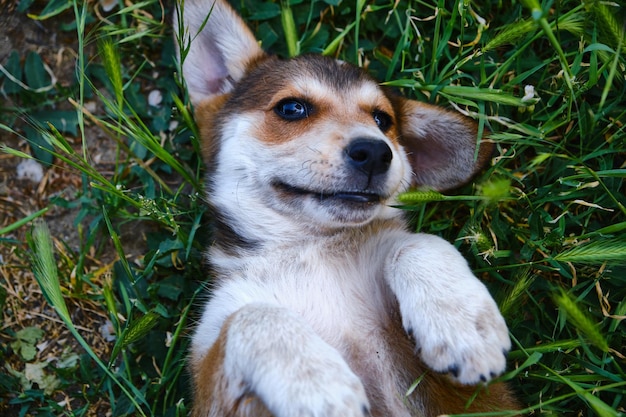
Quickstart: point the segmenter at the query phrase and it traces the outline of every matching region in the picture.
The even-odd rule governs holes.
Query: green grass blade
[[[99,46],[100,55],[103,62],[105,71],[112,86],[114,91],[115,99],[118,105],[118,113],[122,115],[122,111],[124,104],[124,86],[122,74],[122,66],[120,60],[120,54],[113,40],[109,37],[104,37],[100,39]]]
[[[131,117],[127,115],[109,100],[101,94],[97,93],[100,99],[115,115],[121,122],[116,126],[101,120],[100,123],[115,132],[123,136],[132,138],[151,152],[158,158],[178,173],[190,184],[196,189],[201,189],[200,184],[193,174],[161,145],[160,138],[156,137],[144,123],[136,112],[129,106]],[[153,175],[154,179],[161,182],[161,186],[167,188],[166,184],[162,182],[158,176]]]
[[[623,73],[619,72],[618,67],[620,60],[624,40],[623,36],[619,39],[614,58],[612,61],[609,73],[607,77],[606,84],[603,90],[599,106],[600,109],[604,107],[608,96],[610,91],[614,87],[613,82],[617,74],[621,74],[623,78]]]
[[[74,337],[88,354],[122,391],[136,408],[139,413],[144,416],[140,403],[146,404],[143,396],[130,381],[120,381],[95,353],[73,324],[70,314],[62,294],[54,252],[52,237],[46,224],[42,221],[35,225],[29,245],[33,253],[32,260],[35,277],[47,301],[54,309]]]
[[[590,264],[601,264],[606,262],[612,264],[626,264],[626,240],[622,239],[609,239],[605,240],[596,240],[589,243],[576,246],[571,249],[562,252],[553,257],[560,262],[566,262]]]
[[[598,416],[603,417],[618,417],[624,415],[620,412],[619,412],[604,402],[593,393],[594,389],[585,389],[579,384],[570,379],[564,377],[556,372],[553,373],[564,383],[574,390],[578,396],[584,399],[588,403]],[[622,383],[617,385],[623,385]]]
[[[356,26],[357,22],[355,21],[347,25],[326,47],[322,52],[322,55],[329,56],[334,55],[338,49],[340,44],[348,33]]]
[[[530,269],[522,269],[515,278],[515,283],[512,289],[506,293],[506,295],[503,300],[499,303],[499,307],[502,314],[507,319],[511,318],[515,315],[520,313],[520,306],[526,293],[530,288],[536,277],[530,274]]]
[[[535,351],[530,354],[521,365],[520,365],[513,370],[502,376],[502,380],[510,380],[514,378],[522,372],[535,365],[540,362],[540,361],[543,356],[542,352]]]
[[[455,86],[449,85],[445,86],[425,84],[411,80],[396,80],[383,83],[386,85],[396,87],[404,87],[413,88],[417,90],[432,92],[439,92],[454,97],[459,97],[505,105],[519,107],[525,107],[533,105],[537,103],[539,99],[524,100],[520,97],[517,97],[498,89],[484,88],[465,86]]]
[[[578,339],[571,339],[569,340],[560,340],[556,342],[549,343],[545,343],[537,346],[524,348],[524,350],[514,350],[509,353],[509,359],[519,359],[524,358],[533,353],[538,353],[545,354],[543,353],[565,352],[569,350],[579,348],[582,342]]]
[[[584,0],[583,2],[585,7],[590,13],[595,20],[599,31],[601,41],[610,45],[619,52],[624,47],[623,41],[626,36],[624,21],[620,22],[620,7],[618,3],[607,3],[597,0]],[[623,9],[621,12],[623,18]]]
[[[88,6],[87,2],[83,2],[79,10],[79,3],[75,0],[73,3],[74,19],[76,23],[76,30],[78,46],[77,53],[76,72],[78,79],[78,106],[76,106],[77,117],[83,153],[83,160],[87,160],[87,148],[85,128],[83,113],[80,109],[82,109],[84,104],[85,90],[87,83],[85,74],[86,70],[85,45],[86,41],[85,37],[87,22],[88,11]]]
[[[6,145],[2,144],[0,144],[0,152],[1,152],[15,156],[19,158],[28,159],[35,159],[31,155],[15,149],[11,148]]]
[[[113,363],[116,359],[121,350],[138,341],[147,335],[158,323],[159,319],[159,315],[153,311],[150,311],[143,315],[138,319],[131,322],[122,332],[115,345],[111,354],[110,363]]]
[[[527,19],[507,26],[488,42],[483,48],[483,52],[487,52],[498,48],[504,45],[514,44],[519,40],[529,33],[535,30],[535,22],[531,19]]]
[[[602,235],[609,236],[626,230],[626,221],[606,226],[594,231],[589,233],[584,234],[579,236],[578,239],[582,240],[595,235]]]
[[[25,217],[7,226],[0,229],[0,236],[11,232],[36,219],[44,215],[49,209],[49,207],[44,207],[46,208],[40,210]]]
[[[446,196],[438,192],[434,191],[411,191],[400,194],[397,198],[399,202],[406,204],[424,203],[426,202],[441,201],[446,199]]]
[[[609,347],[606,339],[599,330],[597,326],[585,312],[579,307],[574,298],[565,291],[561,289],[553,296],[554,301],[565,314],[567,321],[571,322],[580,333],[584,335],[587,340],[604,352],[608,352]]]
[[[71,322],[71,318],[63,297],[59,280],[52,239],[48,228],[45,222],[41,221],[36,223],[32,233],[31,249],[33,252],[33,269],[35,276],[48,302],[55,310],[64,322]]]
[[[288,0],[281,0],[281,21],[284,32],[287,45],[288,49],[289,57],[296,57],[299,53],[299,45],[297,32],[293,14],[292,10],[289,4]]]

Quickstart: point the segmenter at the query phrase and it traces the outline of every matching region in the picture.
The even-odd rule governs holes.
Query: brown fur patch
[[[271,414],[257,397],[250,393],[246,392],[245,387],[239,387],[242,393],[240,397],[233,400],[230,392],[228,392],[230,382],[224,374],[224,364],[227,336],[231,318],[224,323],[219,337],[203,359],[191,365],[194,382],[196,400],[190,417],[271,417]]]
[[[416,354],[414,341],[407,337],[398,318],[390,322],[387,328],[387,340],[394,340],[393,352],[395,356],[393,372],[403,376],[405,380],[403,385],[398,387],[399,395],[405,396],[403,391],[413,384],[419,378],[424,376],[414,391],[405,399],[406,403],[411,404],[412,415],[422,415],[426,417],[434,417],[439,415],[484,412],[503,410],[515,410],[520,408],[519,404],[505,383],[494,383],[483,387],[462,385],[454,382],[448,375],[437,373],[429,369],[419,358]],[[383,411],[379,413],[372,413],[372,417],[388,417]],[[473,399],[478,390],[480,392]]]
[[[214,166],[214,158],[217,152],[219,132],[217,117],[220,111],[224,106],[230,95],[224,94],[205,100],[199,104],[195,110],[195,119],[200,131],[201,140],[200,142],[203,159],[209,170]]]

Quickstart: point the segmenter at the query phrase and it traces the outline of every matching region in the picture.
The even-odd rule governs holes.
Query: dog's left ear
[[[400,118],[400,141],[407,152],[408,158],[413,170],[413,186],[421,186],[440,191],[451,189],[459,186],[469,181],[474,174],[488,161],[493,149],[493,145],[481,141],[478,153],[476,153],[477,141],[477,127],[474,122],[456,113],[451,112],[438,107],[402,98],[396,98],[396,105]]]
[[[253,34],[243,21],[225,0],[187,0],[177,2],[177,8],[173,23],[176,36],[175,40],[178,60],[183,62],[182,66],[183,76],[187,84],[191,102],[196,105],[203,100],[213,98],[230,92],[234,85],[244,74],[251,62],[265,55]]]

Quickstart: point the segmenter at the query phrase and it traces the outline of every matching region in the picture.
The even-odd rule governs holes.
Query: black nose
[[[359,138],[352,141],[345,150],[348,162],[355,168],[365,173],[370,177],[374,175],[386,173],[390,165],[393,156],[390,148],[383,140]]]

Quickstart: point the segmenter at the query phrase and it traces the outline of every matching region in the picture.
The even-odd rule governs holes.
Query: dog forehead
[[[231,97],[231,103],[241,110],[253,110],[273,105],[282,98],[302,98],[326,104],[341,104],[371,109],[389,106],[389,101],[383,91],[372,77],[363,70],[350,64],[331,58],[318,55],[304,55],[288,60],[281,60],[277,58],[271,57],[260,63],[250,70],[237,86]]]
[[[384,95],[381,90],[375,82],[367,78],[357,79],[349,83],[341,83],[341,76],[336,79],[328,78],[321,78],[313,74],[305,73],[294,76],[290,81],[284,94],[291,92],[296,96],[300,96],[311,99],[317,102],[330,103],[337,102],[350,103],[358,107],[380,107],[384,99]]]
[[[280,75],[284,76],[286,80],[310,82],[325,86],[337,91],[351,90],[355,85],[370,84],[373,88],[377,85],[376,81],[371,77],[362,69],[343,61],[319,55],[304,55],[283,62],[283,65],[277,64],[276,69]]]

